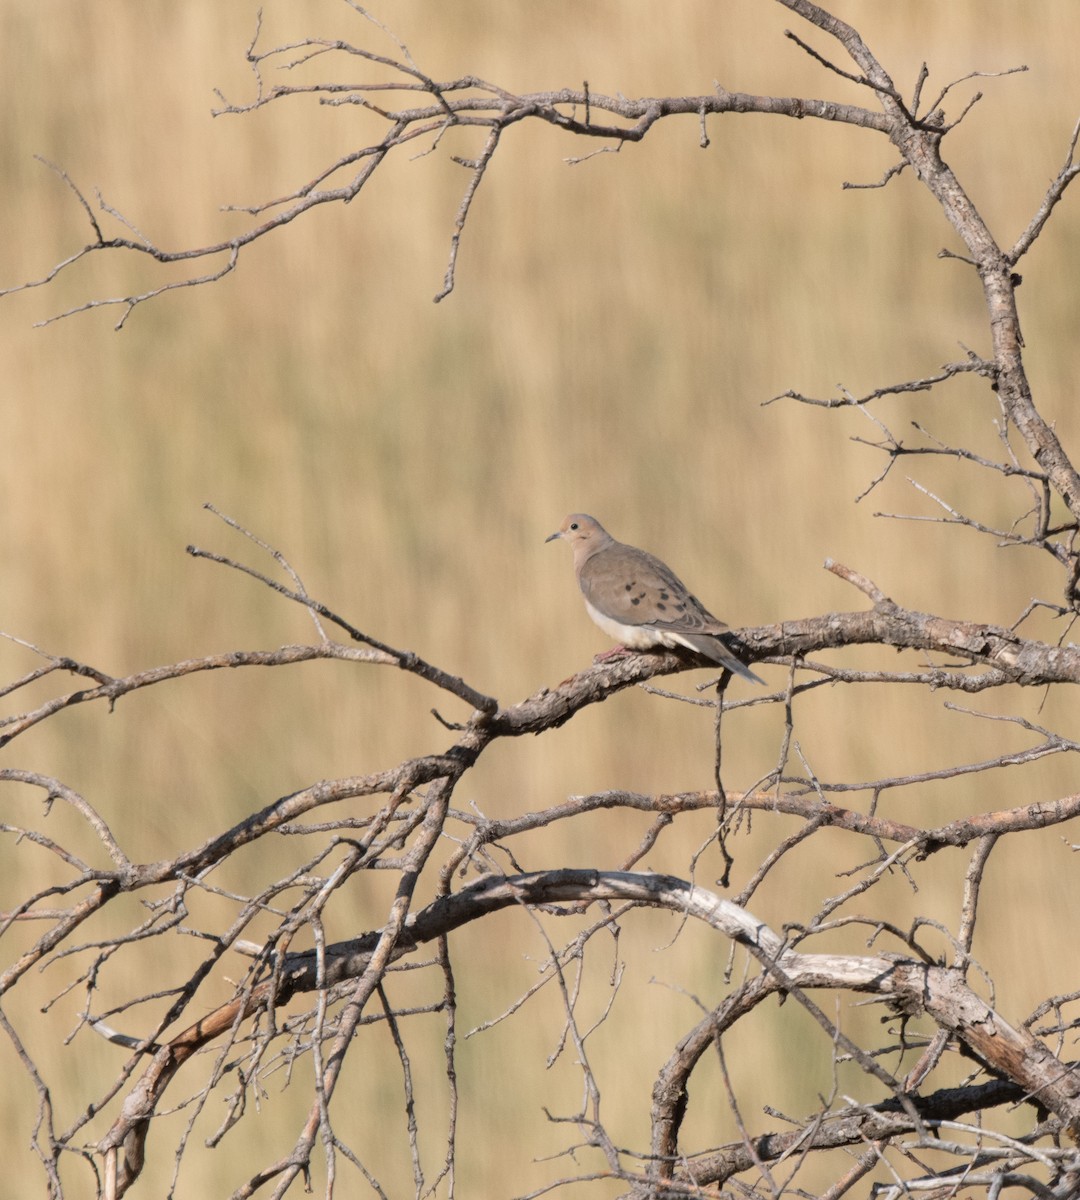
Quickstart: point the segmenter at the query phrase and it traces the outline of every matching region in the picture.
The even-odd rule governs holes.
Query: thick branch
[[[694,917],[745,948],[762,964],[770,990],[845,988],[889,998],[909,1015],[924,1013],[966,1044],[975,1057],[1016,1084],[1080,1133],[1080,1076],[1057,1058],[1025,1028],[1015,1029],[966,986],[960,972],[907,959],[800,953],[786,949],[784,940],[746,910],[712,893],[671,876],[585,870],[562,870],[509,877],[488,876],[453,895],[443,896],[403,921],[396,935],[390,958],[397,959],[416,947],[506,907],[606,901],[630,901]],[[282,971],[275,989],[269,981],[194,1025],[159,1051],[152,1069],[129,1097],[122,1116],[105,1140],[115,1147],[137,1123],[144,1124],[176,1069],[198,1048],[234,1024],[242,1004],[245,1016],[270,1003],[281,1005],[298,989],[312,987],[316,970],[321,973],[320,986],[330,986],[344,978],[362,977],[383,940],[382,930],[326,949],[324,969],[313,953],[296,955]]]
[[[882,1142],[916,1131],[920,1125],[925,1129],[935,1129],[942,1121],[954,1121],[965,1115],[1005,1105],[1013,1105],[1025,1099],[1022,1087],[1006,1080],[992,1080],[983,1084],[941,1090],[926,1097],[912,1096],[910,1102],[918,1112],[919,1122],[914,1121],[894,1098],[869,1106],[855,1106],[830,1113],[810,1126],[787,1133],[767,1133],[754,1139],[752,1150],[744,1143],[729,1144],[712,1153],[694,1157],[691,1169],[679,1168],[673,1176],[677,1182],[721,1183],[753,1167],[756,1161],[773,1162],[788,1158],[794,1151],[820,1150]]]

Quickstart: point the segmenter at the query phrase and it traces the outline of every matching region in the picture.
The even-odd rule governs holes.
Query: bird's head
[[[575,562],[582,562],[612,543],[613,539],[598,521],[586,514],[575,513],[566,517],[559,529],[544,540],[548,542],[559,538],[570,544],[574,552]]]

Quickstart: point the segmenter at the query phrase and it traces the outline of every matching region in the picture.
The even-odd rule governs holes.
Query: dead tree
[[[1025,1194],[1062,1198],[1080,1195],[1080,1077],[1070,1054],[1080,992],[1067,954],[1060,965],[1060,988],[1030,1014],[1002,1012],[972,950],[988,863],[999,843],[1076,818],[1080,793],[986,810],[929,829],[898,821],[877,799],[928,779],[966,780],[1080,750],[1078,741],[1015,716],[1028,747],[905,777],[857,782],[820,779],[798,757],[795,700],[825,686],[918,688],[960,694],[1080,683],[1080,649],[1021,631],[1030,613],[1008,629],[906,608],[854,568],[827,564],[853,591],[854,609],[739,630],[735,641],[749,662],[772,664],[771,689],[737,701],[716,681],[716,787],[695,793],[556,796],[545,810],[498,821],[456,802],[460,783],[494,742],[549,732],[627,688],[706,664],[690,654],[649,652],[595,665],[518,703],[504,703],[413,653],[385,644],[314,598],[279,554],[276,575],[191,546],[191,554],[252,575],[311,615],[310,643],[182,661],[125,677],[27,645],[35,665],[3,688],[9,703],[51,685],[51,695],[3,718],[2,746],[78,704],[105,704],[194,673],[335,659],[413,673],[471,714],[446,725],[446,750],[362,776],[315,781],[159,862],[137,862],[92,800],[53,777],[5,764],[8,854],[43,854],[52,861],[40,888],[4,899],[2,996],[48,965],[58,994],[84,995],[78,1038],[105,1038],[121,1064],[110,1077],[50,1081],[30,1031],[0,1011],[0,1023],[40,1100],[27,1128],[52,1195],[124,1195],[152,1161],[171,1163],[177,1195],[192,1157],[238,1140],[270,1077],[295,1070],[308,1112],[291,1146],[234,1185],[234,1196],[281,1195],[316,1171],[326,1194],[389,1193],[339,1126],[343,1084],[362,1071],[373,1038],[389,1038],[401,1067],[402,1115],[395,1133],[409,1149],[416,1195],[453,1195],[460,1139],[479,1135],[458,1123],[462,1067],[455,980],[483,966],[458,954],[458,937],[504,909],[533,924],[546,953],[539,975],[498,1021],[524,1020],[523,1006],[561,1008],[560,1053],[577,1064],[582,1103],[565,1116],[568,1158],[553,1167],[551,1187],[615,1180],[632,1197],[843,1195],[872,1185],[876,1196]],[[250,228],[225,242],[177,252],[156,247],[105,201],[96,206],[64,175],[92,230],[88,244],[26,287],[46,285],[87,256],[126,249],[161,262],[208,260],[209,268],[133,295],[91,299],[57,316],[116,305],[121,327],[136,308],[175,287],[207,284],[232,271],[246,247],[324,205],[351,201],[397,153],[446,153],[460,132],[482,131],[481,153],[459,160],[468,171],[439,300],[449,295],[472,204],[505,138],[539,120],[565,133],[582,157],[641,140],[669,117],[695,120],[707,146],[711,121],[749,113],[837,123],[890,140],[896,160],[878,186],[911,171],[941,207],[985,296],[988,345],[928,377],[828,399],[787,392],[793,402],[867,408],[971,374],[983,380],[1000,407],[1002,455],[992,460],[922,432],[899,438],[876,413],[883,478],[901,458],[936,455],[978,466],[988,489],[1021,480],[1029,502],[1008,527],[994,527],[940,499],[944,517],[1009,546],[1045,551],[1060,568],[1061,596],[1033,602],[1070,624],[1078,609],[1080,474],[1029,387],[1016,303],[1020,267],[1076,175],[1077,127],[1040,205],[1011,246],[998,245],[941,150],[979,98],[962,79],[929,94],[926,66],[910,88],[896,82],[856,30],[807,0],[779,0],[803,25],[787,35],[820,65],[823,85],[837,76],[860,87],[866,104],[732,92],[631,100],[578,87],[521,95],[473,76],[435,80],[395,38],[390,52],[311,38],[263,49],[258,30],[247,53],[256,88],[249,102],[220,101],[223,115],[296,102],[359,106],[385,123],[383,133],[282,196],[250,209]],[[626,1145],[606,1123],[605,1078],[590,1049],[598,1030],[619,1023],[620,939],[647,909],[674,913],[682,937],[700,925],[717,964],[697,1022],[672,1043],[649,1095],[636,1098],[650,1129],[647,1144]],[[816,1112],[789,1119],[747,1111],[727,1066],[731,1048],[782,1018],[775,998],[808,1015],[835,1086]],[[640,869],[652,846],[702,810],[716,815],[709,850],[738,856],[745,823],[785,816],[798,825],[774,844],[737,896],[695,883],[696,855],[681,878]],[[795,850],[831,830],[865,845],[863,861],[807,922],[775,928],[753,914],[759,888],[785,872]],[[647,838],[588,868],[525,869],[535,831],[598,813],[614,820],[626,809],[652,816]],[[926,950],[917,903],[890,922],[865,915],[864,899],[896,874],[915,884],[928,863],[949,851],[963,866],[959,908],[938,930],[952,950],[943,958]],[[758,781],[721,781],[722,732],[778,707],[786,714],[776,760]],[[442,1147],[433,1168],[409,1051],[414,1027],[436,1015],[442,1022]],[[275,835],[289,835],[290,867],[256,890],[237,891],[227,868],[242,851]],[[396,880],[389,903],[344,940],[327,931],[356,923],[347,883],[380,870]],[[725,1108],[703,1122],[736,1131],[728,1140],[690,1133],[695,1083],[707,1070],[719,1071]],[[875,1002],[883,1018],[876,1037],[848,1033],[828,993]],[[907,668],[860,670],[859,646],[906,651]],[[52,1102],[58,1087],[83,1087],[77,1119],[58,1126]],[[268,83],[276,67],[327,66],[323,83]],[[81,833],[62,841],[50,834],[50,815],[63,805],[79,818]],[[131,981],[120,1001],[103,1002],[100,981],[122,962]],[[600,980],[610,994],[596,1021],[583,1015],[582,989]],[[835,933],[863,928],[869,941],[860,953],[830,951]],[[418,1003],[404,984],[413,973],[438,982],[435,996]],[[338,82],[340,66],[373,72],[371,83]],[[814,659],[823,650],[851,650],[838,667]],[[534,1156],[525,1139],[501,1152]],[[369,35],[369,14],[346,0]],[[228,1000],[208,998],[229,979]],[[618,1027],[628,1044],[642,1031]]]

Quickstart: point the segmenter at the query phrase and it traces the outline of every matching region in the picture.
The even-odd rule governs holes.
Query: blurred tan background
[[[950,461],[902,463],[867,500],[853,502],[885,463],[851,438],[881,436],[867,416],[761,402],[789,388],[820,396],[922,376],[989,343],[981,296],[971,269],[935,256],[959,243],[910,173],[881,190],[841,191],[842,181],[874,182],[894,160],[883,137],[818,123],[731,117],[710,122],[703,152],[696,119],[666,122],[641,144],[570,167],[563,159],[597,148],[527,124],[507,133],[472,209],[452,297],[434,306],[466,173],[447,154],[475,155],[483,134],[465,132],[438,154],[388,163],[349,208],[326,208],[255,244],[223,284],[169,294],[137,310],[119,334],[113,308],[36,329],[31,324],[87,299],[145,289],[171,277],[132,255],[91,258],[51,285],[1,301],[0,629],[117,675],[196,654],[309,640],[305,615],[250,581],[184,555],[188,541],[270,566],[200,507],[209,500],[282,550],[317,596],[377,638],[412,649],[507,704],[565,678],[608,643],[584,616],[565,548],[542,543],[569,510],[592,511],[616,536],[659,552],[733,626],[785,620],[864,604],[820,566],[830,555],[869,575],[900,603],[954,617],[1010,624],[1033,596],[1057,601],[1063,584],[1052,561],[946,525],[874,519],[875,512],[940,515],[908,475],[985,522],[1006,526],[1030,507],[1025,492]],[[60,164],[89,195],[96,189],[158,244],[174,250],[224,238],[248,222],[219,208],[278,196],[378,132],[371,117],[294,100],[246,117],[211,118],[215,86],[237,103],[253,96],[243,56],[255,26],[255,5],[117,0],[105,10],[14,2],[1,6],[0,287],[41,276],[88,240],[83,212],[34,153]],[[5,764],[56,774],[96,803],[137,859],[168,858],[278,796],[321,777],[366,772],[448,743],[427,709],[466,716],[422,684],[393,672],[327,665],[197,678],[48,723],[7,750]],[[578,87],[629,95],[707,93],[713,86],[869,102],[867,93],[825,73],[781,34],[791,26],[837,60],[836,48],[765,3],[449,5],[394,0],[377,11],[433,77],[477,74],[511,89]],[[944,152],[1004,246],[1016,239],[1063,160],[1080,101],[1075,59],[1080,13],[1070,0],[1046,0],[1037,17],[1009,2],[919,3],[841,5],[906,93],[927,60],[927,99],[957,75],[1028,65],[1028,73],[972,83],[986,93]],[[675,790],[711,784],[711,716],[634,692],[588,711],[552,736],[496,747],[466,781],[457,801],[503,817],[597,788]],[[531,1161],[566,1144],[567,1130],[544,1125],[540,1106],[572,1111],[580,1089],[572,1067],[542,1070],[561,1020],[556,1004],[465,1045],[461,1194],[518,1195],[572,1168]],[[873,690],[822,694],[797,706],[799,745],[821,779],[854,781],[984,759],[1037,740],[1024,731],[945,710],[946,697]],[[650,1083],[671,1042],[697,1018],[693,1003],[648,980],[660,976],[715,1004],[726,950],[693,930],[667,950],[672,924],[652,916],[636,922],[642,950],[621,999],[642,1049],[627,1062],[625,1032],[596,1039],[615,1126],[626,1144],[645,1144]],[[978,953],[996,976],[1002,1010],[1020,1020],[1042,996],[1077,986],[1045,915],[1078,898],[1073,854],[1057,833],[1017,841],[992,868]],[[1077,202],[1070,194],[1022,270],[1022,314],[1037,402],[1070,447],[1075,436]],[[1037,767],[884,795],[881,811],[921,824],[1075,791],[1072,765],[1055,758]],[[985,384],[963,378],[928,396],[881,401],[873,410],[901,437],[917,419],[944,441],[999,458],[996,402]],[[769,1081],[763,1097],[798,1115],[830,1086],[827,1057],[792,1049],[809,1032],[792,1004],[732,1068]],[[464,1026],[491,1018],[532,980],[544,946],[509,915],[459,942],[489,956],[490,978],[462,978]],[[754,908],[775,925],[807,919],[868,848],[833,836],[777,874]],[[236,1145],[183,1176],[177,1195],[227,1194],[248,1166],[291,1144],[300,1120],[285,1092],[249,1118]],[[641,839],[646,821],[608,813],[530,844],[526,866],[617,865]],[[342,4],[266,2],[262,42],[338,35],[389,54],[393,44]],[[373,1071],[357,1086],[354,1140],[395,1195],[410,1191],[408,1159],[391,1151],[378,1105],[400,1109],[396,1080]],[[929,915],[954,929],[963,864],[959,855],[924,864],[917,896],[898,878],[859,910]],[[777,762],[781,713],[735,715],[728,726],[725,782],[746,788]],[[44,1189],[27,1143],[32,1092],[5,1043],[5,1156],[25,1196]],[[83,1033],[50,1060],[61,1128],[72,1118],[62,1082],[118,1069],[119,1054]],[[1074,736],[1070,698],[1018,691],[968,700],[981,713],[1017,713]],[[10,1002],[39,1052],[73,1027],[78,995],[35,1023],[33,982]],[[40,795],[4,787],[5,820],[81,836],[69,815],[42,817]],[[679,824],[646,865],[684,873],[709,821]],[[792,825],[760,818],[737,849],[736,887]],[[5,907],[47,865],[4,844]],[[354,932],[383,920],[383,879],[358,887]],[[24,648],[1,643],[5,682],[37,664]],[[307,77],[370,78],[361,63],[327,60]],[[172,1159],[164,1132],[152,1146],[163,1158],[145,1194],[163,1194]],[[701,1145],[731,1139],[729,1121],[697,1128]],[[853,650],[844,663],[893,664],[896,657]],[[1062,629],[1038,618],[1028,632],[1055,639]],[[869,1020],[846,1006],[845,1028]]]

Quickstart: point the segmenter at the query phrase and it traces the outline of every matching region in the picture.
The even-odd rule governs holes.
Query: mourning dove
[[[647,552],[614,540],[594,517],[572,513],[546,541],[563,538],[573,549],[575,570],[588,614],[601,629],[634,650],[681,646],[702,654],[730,671],[758,684],[764,682],[732,654],[719,638],[730,627],[710,614],[665,564]]]

